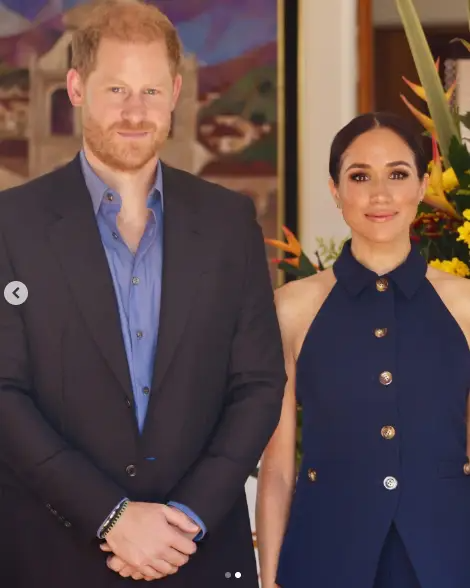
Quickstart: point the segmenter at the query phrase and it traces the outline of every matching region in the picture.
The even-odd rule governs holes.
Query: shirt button
[[[395,428],[392,426],[384,426],[381,430],[381,434],[383,438],[388,440],[394,438],[396,433]]]
[[[147,395],[150,393],[150,388],[146,386],[146,387],[143,388],[143,392],[146,396]]]
[[[388,329],[386,328],[378,328],[374,330],[375,337],[380,338],[385,337],[388,331]]]
[[[144,336],[143,335],[142,331],[137,331],[136,334],[137,338],[140,339]]]
[[[117,233],[115,232],[112,233],[113,238],[117,240],[119,238]]]
[[[379,292],[383,292],[387,290],[389,285],[389,283],[387,279],[385,278],[379,278],[376,282],[376,287]]]
[[[129,477],[135,477],[137,472],[136,471],[136,466],[132,464],[126,467],[126,473],[127,473]]]
[[[317,473],[316,470],[309,468],[307,473],[309,480],[313,482],[316,481],[317,477]]]
[[[389,476],[385,478],[383,482],[384,486],[387,490],[393,490],[397,488],[398,484],[397,479],[391,476]]]
[[[393,382],[393,378],[391,372],[387,371],[385,371],[380,374],[379,380],[381,384],[386,386]]]
[[[132,284],[135,285],[139,284],[140,280],[138,277],[133,277],[132,280]]]
[[[108,200],[108,201],[112,202],[113,200],[113,195],[111,193],[107,193],[107,196],[106,196]]]

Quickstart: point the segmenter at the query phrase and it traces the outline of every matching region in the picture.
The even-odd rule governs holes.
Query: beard
[[[168,137],[171,123],[171,117],[162,125],[157,128],[155,124],[144,121],[136,125],[124,120],[105,128],[88,113],[83,120],[83,137],[92,153],[104,164],[114,170],[124,172],[136,172],[143,168],[146,164],[157,156]],[[150,133],[145,137],[137,139],[123,138],[118,135],[119,132],[145,132]]]

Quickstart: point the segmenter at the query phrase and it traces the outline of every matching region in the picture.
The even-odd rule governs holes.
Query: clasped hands
[[[125,577],[131,577],[135,580],[144,580],[149,581],[162,578],[175,573],[189,560],[189,556],[195,553],[197,548],[193,539],[199,533],[200,529],[186,514],[176,508],[162,504],[131,502],[128,506],[115,526],[107,535],[106,542],[100,545],[101,550],[111,554],[107,559],[107,567]]]

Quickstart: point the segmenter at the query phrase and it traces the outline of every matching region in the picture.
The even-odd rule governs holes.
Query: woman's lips
[[[383,212],[379,213],[375,213],[367,214],[365,216],[370,220],[373,222],[386,222],[393,219],[398,213],[396,212]]]

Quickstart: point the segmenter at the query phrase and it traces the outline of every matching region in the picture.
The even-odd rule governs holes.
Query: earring
[[[336,207],[339,209],[341,209],[341,205],[339,201],[336,202]]]

